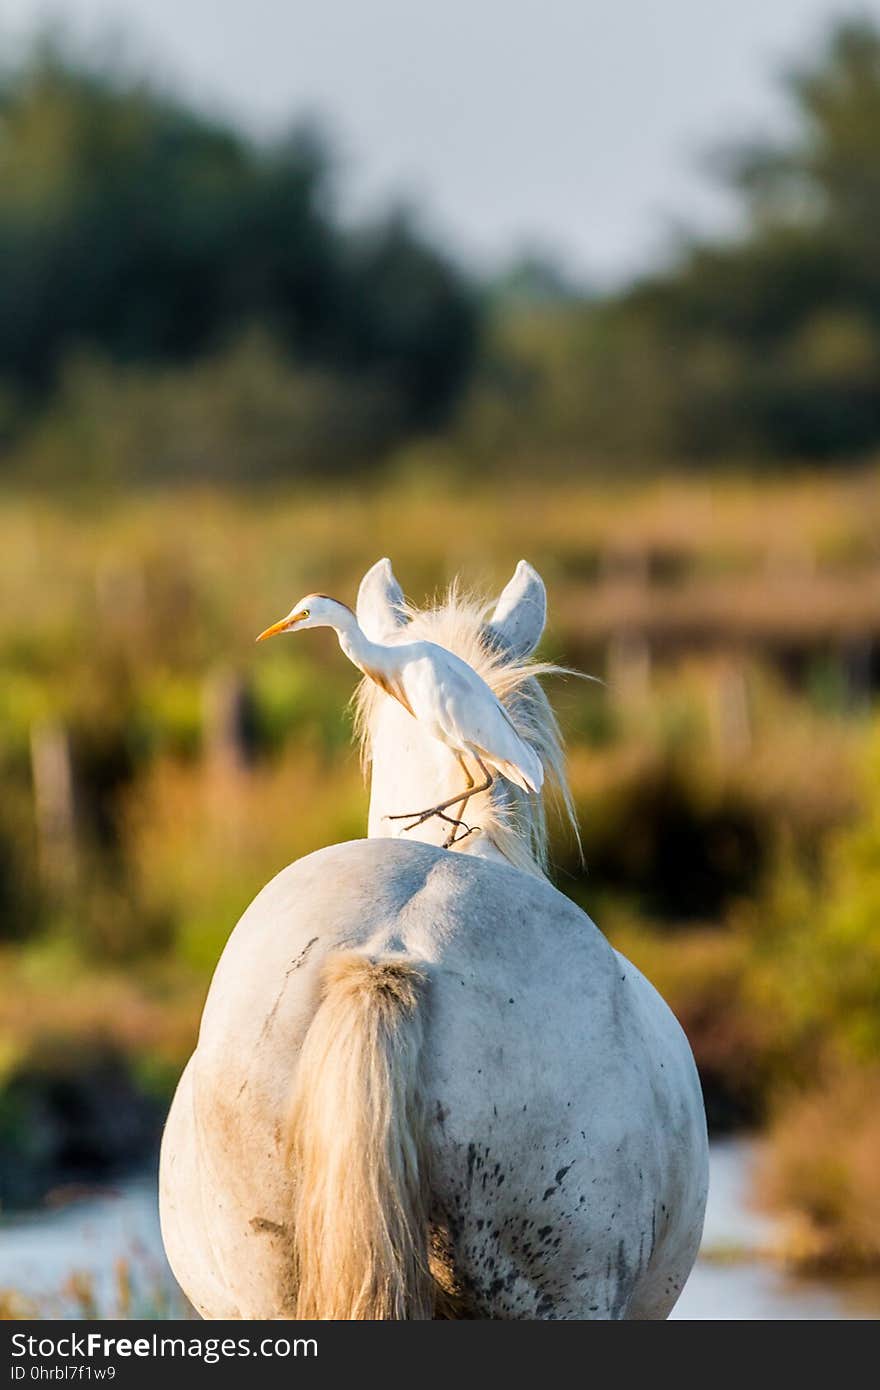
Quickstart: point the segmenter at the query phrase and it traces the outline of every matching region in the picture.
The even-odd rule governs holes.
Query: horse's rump
[[[370,839],[323,850],[285,869],[252,904],[230,939],[211,986],[192,1069],[192,1134],[214,1268],[244,1317],[430,1317],[428,1242],[440,1240],[449,1278],[443,1281],[477,1318],[622,1317],[639,1299],[665,1315],[694,1256],[705,1194],[705,1137],[699,1089],[687,1044],[669,1010],[634,968],[617,956],[586,916],[545,881],[500,864],[413,844]],[[324,1272],[308,1266],[314,1249]]]

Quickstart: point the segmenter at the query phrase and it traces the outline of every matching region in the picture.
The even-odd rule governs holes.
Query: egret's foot
[[[472,835],[480,832],[480,826],[466,826],[463,834],[457,834],[454,828],[443,843],[443,849],[448,849]]]
[[[404,830],[408,831],[422,824],[429,819],[435,817],[447,820],[453,820],[444,814],[445,805],[439,805],[420,812],[401,813],[387,815],[382,818],[390,821],[403,819],[412,820],[412,824],[404,827]],[[460,821],[455,821],[454,824],[465,824]]]
[[[393,815],[387,815],[383,818],[387,820],[410,819],[412,823],[403,827],[404,832],[408,832],[416,828],[431,818],[435,817],[444,821],[455,827],[462,827],[468,835],[472,832],[472,827],[462,820],[452,817],[445,813],[445,803],[435,807],[429,808],[421,812],[401,813]]]

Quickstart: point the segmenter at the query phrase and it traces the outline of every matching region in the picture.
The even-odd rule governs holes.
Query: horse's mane
[[[532,795],[497,779],[491,794],[490,809],[480,814],[480,828],[511,863],[531,873],[546,874],[549,860],[545,797],[548,791],[572,829],[580,850],[580,839],[573,802],[566,775],[563,742],[555,714],[537,678],[544,675],[578,674],[549,661],[512,660],[509,654],[491,642],[485,622],[492,605],[473,593],[464,592],[455,580],[436,604],[423,610],[405,605],[407,624],[399,629],[399,642],[427,640],[456,653],[479,674],[506,709],[520,736],[536,750],[545,769],[545,793]],[[359,742],[365,772],[371,762],[373,733],[380,702],[387,697],[376,683],[365,676],[354,693],[355,734]]]

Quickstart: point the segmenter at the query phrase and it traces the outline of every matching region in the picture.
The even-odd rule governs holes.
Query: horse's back
[[[502,864],[406,842],[374,839],[333,846],[285,868],[254,901],[231,936],[212,981],[192,1070],[194,1124],[203,1181],[216,1216],[210,1233],[214,1257],[244,1316],[280,1316],[292,1308],[291,1175],[285,1122],[297,1056],[319,1000],[322,963],[330,952],[353,950],[373,956],[397,955],[423,964],[429,979],[423,1069],[435,1215],[460,1293],[478,1317],[579,1317],[664,1316],[696,1253],[705,1196],[705,1132],[699,1088],[688,1045],[669,1010],[638,972],[617,955],[585,915],[546,882]]]

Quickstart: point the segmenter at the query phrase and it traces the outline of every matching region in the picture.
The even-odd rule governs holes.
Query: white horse
[[[543,875],[544,815],[536,800],[499,781],[467,810],[482,831],[445,850],[443,823],[429,820],[408,835],[388,816],[451,796],[460,782],[459,763],[392,699],[372,686],[361,691],[360,722],[372,770],[369,839],[327,847],[284,869],[256,898],[230,937],[210,987],[197,1047],[178,1085],[162,1147],[160,1193],[163,1238],[173,1271],[195,1307],[207,1318],[419,1319],[441,1316],[501,1319],[659,1319],[668,1316],[692,1267],[700,1241],[707,1188],[707,1139],[699,1081],[688,1043],[663,999]],[[486,679],[550,770],[562,771],[553,715],[527,664],[544,627],[546,595],[536,572],[521,563],[487,624],[478,607],[455,596],[423,614],[407,610],[387,562],[379,562],[362,583],[357,615],[368,636],[386,641],[400,628],[458,651]]]

